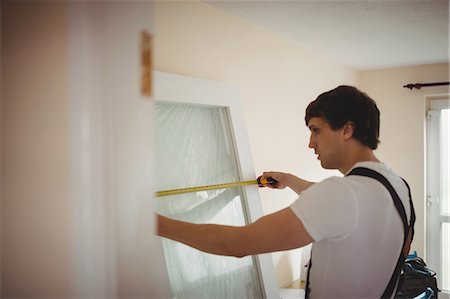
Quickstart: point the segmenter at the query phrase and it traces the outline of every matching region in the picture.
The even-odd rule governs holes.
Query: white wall
[[[304,111],[307,104],[321,93],[342,84],[357,84],[357,73],[350,68],[340,65],[314,54],[287,40],[264,30],[252,26],[238,18],[233,17],[205,4],[191,1],[187,2],[155,2],[155,70],[175,73],[234,84],[239,89],[256,172],[260,173],[267,170],[277,170],[289,172],[315,181],[335,173],[322,170],[312,151],[308,149],[309,133],[304,123]],[[301,249],[289,252],[273,253],[279,287],[299,278],[301,263],[300,259]],[[289,205],[296,197],[292,191],[261,190],[260,193],[265,214],[273,212]],[[302,263],[307,263],[306,256]]]
[[[424,83],[449,81],[449,63],[367,71],[359,72],[360,87],[370,95],[377,103],[381,112],[380,145],[376,153],[378,157],[409,182],[412,192],[417,218],[415,229],[415,239],[412,245],[412,250],[417,250],[419,255],[424,257],[425,245],[425,172],[425,153],[424,149],[425,139],[426,96],[449,93],[449,86],[432,87],[410,90],[402,86],[411,83]]]

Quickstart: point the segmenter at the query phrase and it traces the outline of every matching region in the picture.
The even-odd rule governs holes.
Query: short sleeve
[[[334,177],[313,185],[309,188],[301,193],[298,198],[290,207],[294,213],[302,222],[306,230],[314,240],[316,242],[326,238],[340,238],[344,237],[353,231],[358,216],[357,214],[355,197],[350,187],[344,182],[344,178]]]

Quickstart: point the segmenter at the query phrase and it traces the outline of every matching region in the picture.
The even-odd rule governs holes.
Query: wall
[[[350,68],[337,64],[304,49],[288,40],[248,24],[240,19],[226,14],[208,5],[196,2],[169,2],[157,1],[155,5],[155,70],[163,71],[219,81],[234,85],[239,88],[255,167],[257,175],[267,170],[276,170],[289,172],[313,180],[319,180],[336,172],[322,170],[312,150],[308,149],[309,133],[303,121],[305,106],[319,94],[340,84],[357,84],[357,73]],[[283,286],[300,277],[300,262],[301,249],[289,252],[273,253],[279,286]],[[265,214],[273,212],[289,205],[296,197],[292,191],[261,190],[260,193]],[[306,256],[301,263],[307,263]]]
[[[378,104],[381,114],[380,139],[381,143],[376,153],[379,158],[388,164],[391,168],[408,181],[412,189],[412,195],[417,216],[415,239],[411,248],[418,251],[419,255],[424,256],[425,233],[425,153],[424,149],[425,137],[426,96],[449,93],[449,86],[432,87],[410,90],[402,86],[411,83],[423,83],[449,81],[449,63],[367,71],[359,72],[360,87],[370,95]]]
[[[64,297],[71,292],[70,274],[71,270],[71,204],[69,200],[69,153],[67,133],[68,129],[68,72],[67,5],[63,3],[51,4],[32,2],[26,4],[7,2],[2,4],[1,16],[2,74],[2,113],[1,117],[2,139],[2,213],[1,217],[2,235],[2,296],[7,298],[35,296],[49,298],[54,297],[59,298]]]

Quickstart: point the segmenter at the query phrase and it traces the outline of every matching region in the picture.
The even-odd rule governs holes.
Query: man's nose
[[[311,134],[308,147],[310,148],[314,148],[315,146],[315,142],[313,141],[313,137]]]

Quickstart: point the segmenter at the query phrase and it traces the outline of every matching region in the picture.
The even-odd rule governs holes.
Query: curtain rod
[[[446,85],[450,85],[450,82],[436,82],[432,83],[418,83],[412,84],[412,83],[402,86],[405,88],[409,88],[411,91],[413,88],[420,89],[423,87],[439,86]]]

